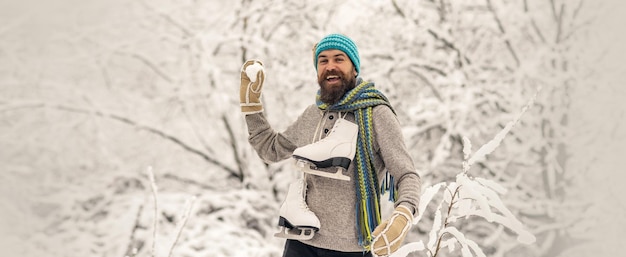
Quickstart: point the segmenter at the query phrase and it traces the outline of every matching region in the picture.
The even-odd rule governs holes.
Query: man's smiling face
[[[333,104],[339,101],[345,93],[355,87],[355,79],[357,75],[356,70],[348,56],[342,51],[335,49],[330,49],[321,52],[318,56],[317,62],[318,80],[321,90],[321,100],[328,104]]]

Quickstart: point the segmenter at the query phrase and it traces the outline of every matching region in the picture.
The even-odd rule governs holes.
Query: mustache
[[[340,71],[336,70],[332,70],[330,71],[326,71],[321,75],[320,79],[324,80],[325,79],[329,76],[334,75],[334,76],[338,76],[341,79],[345,78],[344,77],[342,73]]]

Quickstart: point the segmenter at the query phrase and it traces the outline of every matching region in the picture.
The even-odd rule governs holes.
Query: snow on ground
[[[4,256],[56,256],[60,257],[83,256],[152,256],[153,239],[155,256],[166,257],[172,250],[172,256],[256,256],[261,257],[280,256],[283,241],[273,237],[276,230],[278,204],[269,193],[256,190],[240,189],[213,191],[204,191],[196,196],[190,216],[181,231],[180,228],[187,205],[196,190],[173,190],[166,187],[159,188],[158,197],[157,231],[154,235],[154,202],[147,178],[117,177],[105,185],[91,184],[91,188],[68,185],[63,189],[42,197],[43,201],[29,201],[23,198],[6,199],[9,194],[2,194],[2,232],[0,242]],[[176,245],[172,247],[180,230],[180,235]],[[12,181],[26,186],[25,181]]]

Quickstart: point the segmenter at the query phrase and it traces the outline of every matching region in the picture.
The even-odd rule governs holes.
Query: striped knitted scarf
[[[317,106],[323,110],[350,112],[354,112],[355,118],[359,128],[355,158],[356,180],[355,178],[357,202],[356,205],[357,229],[359,237],[359,245],[363,246],[365,250],[369,250],[372,239],[372,232],[380,222],[380,202],[379,198],[384,189],[390,192],[389,200],[394,201],[396,197],[395,190],[393,184],[393,178],[387,173],[379,192],[377,174],[374,168],[373,160],[374,154],[372,139],[373,140],[372,110],[374,106],[381,105],[386,105],[393,110],[387,98],[379,91],[375,88],[374,83],[364,81],[360,78],[358,78],[356,87],[346,93],[340,101],[332,105],[329,105],[320,101],[320,90],[317,94]]]

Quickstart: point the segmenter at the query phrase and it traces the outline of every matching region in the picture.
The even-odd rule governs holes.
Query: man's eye
[[[328,60],[322,59],[323,60],[319,60],[320,65],[321,64],[324,64],[328,62]]]

